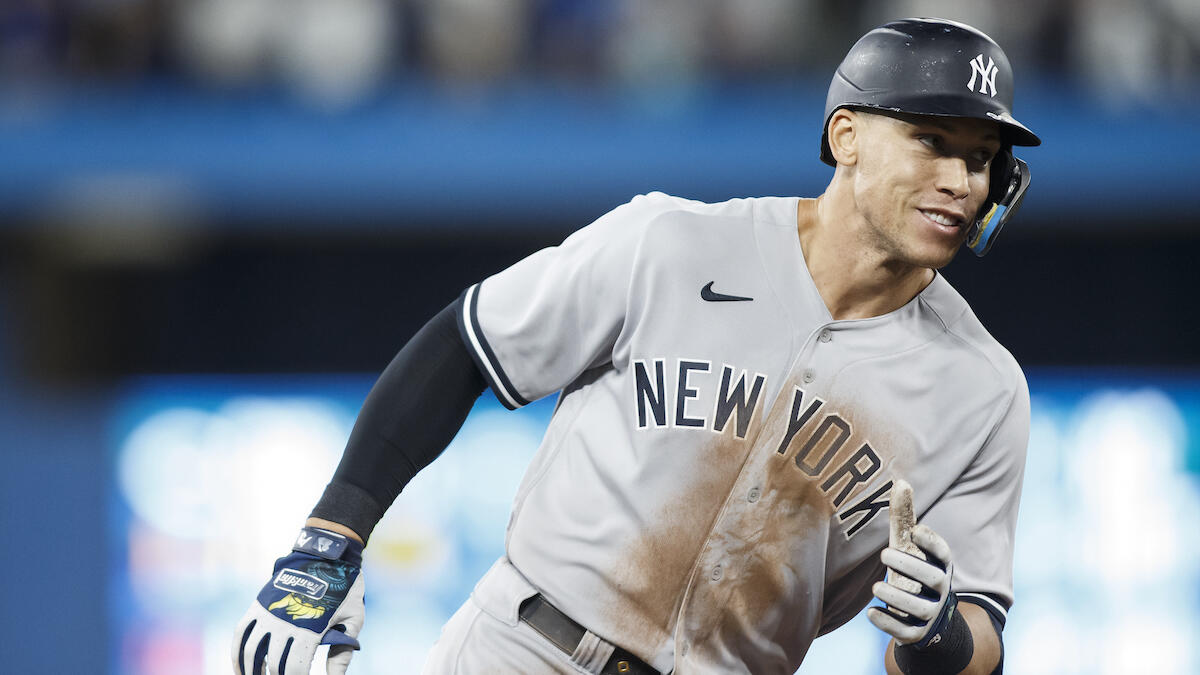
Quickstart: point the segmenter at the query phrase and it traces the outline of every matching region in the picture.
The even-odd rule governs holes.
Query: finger
[[[270,634],[261,617],[255,615],[235,637],[234,655],[235,663],[234,672],[240,675],[260,675],[264,672],[266,656],[270,641]]]
[[[271,675],[275,675],[276,673],[290,675],[296,673],[306,675],[310,672],[316,649],[316,641],[315,636],[310,637],[306,635],[289,637],[281,652],[271,659],[272,665]]]
[[[873,595],[886,604],[889,608],[903,612],[923,622],[929,622],[936,614],[940,603],[931,601],[904,591],[890,583],[876,582],[872,587]]]
[[[259,638],[257,634],[251,638],[257,638],[258,642],[255,649],[249,671],[255,675],[259,675],[265,671],[266,659],[271,640],[271,633],[264,633]]]
[[[892,548],[888,548],[881,551],[881,562],[891,570],[920,583],[927,587],[932,588],[941,592],[945,584],[946,572],[932,563],[922,560]]]
[[[352,649],[360,649],[360,645],[356,638],[350,636],[347,631],[350,629],[344,624],[339,624],[326,632],[320,643],[321,645],[342,646],[348,647]]]
[[[251,675],[246,666],[247,647],[250,642],[251,637],[258,622],[252,619],[247,623],[243,624],[239,624],[239,629],[235,631],[234,639],[232,645],[232,656],[235,675]],[[253,646],[249,650],[252,656],[253,650]]]
[[[915,515],[913,505],[913,492],[910,484],[902,479],[896,479],[891,491],[889,499],[889,546],[917,557],[924,557],[920,550],[911,540],[911,531],[915,523]],[[906,579],[888,579],[901,588],[913,593],[919,593],[921,589],[919,585]]]
[[[345,675],[354,652],[353,648],[346,646],[332,646],[329,651],[326,669],[328,675]]]
[[[870,607],[867,612],[868,618],[877,628],[895,638],[899,643],[906,644],[918,641],[921,636],[921,628],[911,626],[904,623],[884,610],[876,607]]]
[[[280,675],[289,672],[296,672],[289,661],[289,657],[295,649],[295,637],[279,635],[273,642],[267,656],[267,674],[272,675]]]
[[[912,529],[912,542],[928,554],[936,558],[941,562],[943,567],[949,566],[951,559],[951,551],[949,545],[942,537],[926,525],[918,525]]]
[[[901,479],[896,479],[890,493],[889,512],[889,545],[900,550],[910,552],[911,542],[911,531],[915,523],[915,518],[913,506],[913,493],[910,484]]]

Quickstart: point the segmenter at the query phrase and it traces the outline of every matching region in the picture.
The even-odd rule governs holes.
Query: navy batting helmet
[[[1000,230],[1017,211],[1029,182],[1029,166],[1012,154],[1011,146],[1039,146],[1041,139],[1012,116],[1013,82],[1011,67],[1002,49],[983,32],[962,23],[939,19],[916,18],[890,22],[867,33],[850,50],[833,77],[827,96],[820,155],[825,164],[835,165],[828,142],[828,124],[833,113],[840,108],[864,109],[925,115],[975,118],[993,121],[1000,125],[1003,147],[992,163],[990,193],[968,234],[967,245],[980,257],[987,252]]]

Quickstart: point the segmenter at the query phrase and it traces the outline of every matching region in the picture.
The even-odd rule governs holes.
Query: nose
[[[937,188],[940,192],[947,194],[957,200],[966,198],[970,191],[969,179],[970,173],[965,160],[959,157],[942,157],[938,163]]]

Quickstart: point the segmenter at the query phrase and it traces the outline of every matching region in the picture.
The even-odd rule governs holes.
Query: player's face
[[[997,124],[982,120],[911,115],[889,116],[869,114],[858,117],[867,121],[860,137],[855,175],[855,198],[858,211],[865,218],[869,240],[889,261],[935,269],[948,264],[965,240],[969,228],[989,191],[991,159],[1001,147]]]

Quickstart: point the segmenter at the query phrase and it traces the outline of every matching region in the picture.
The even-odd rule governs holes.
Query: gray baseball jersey
[[[708,204],[653,193],[635,198],[564,240],[467,289],[462,319],[471,348],[500,400],[513,408],[561,389],[556,411],[516,496],[505,545],[509,559],[551,602],[598,635],[635,653],[661,671],[791,673],[799,666],[812,640],[844,623],[869,603],[871,583],[884,575],[877,555],[888,543],[887,501],[893,477],[913,484],[917,517],[947,539],[955,555],[954,588],[1006,612],[1011,602],[1012,546],[1029,425],[1028,390],[1018,363],[984,329],[961,297],[940,274],[911,302],[891,313],[870,319],[833,321],[808,272],[797,234],[797,198],[755,198]]]

